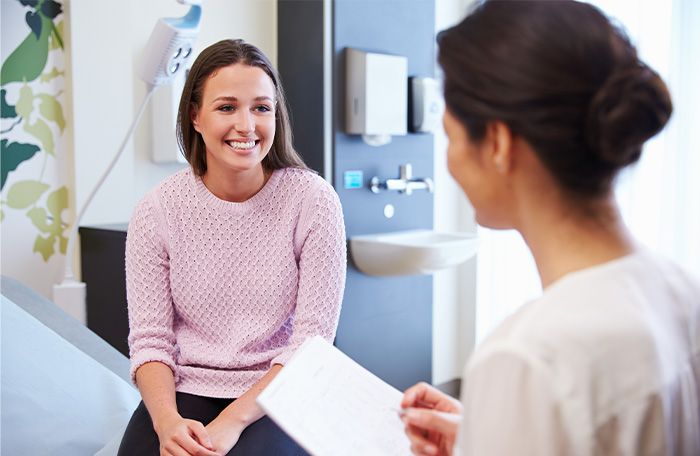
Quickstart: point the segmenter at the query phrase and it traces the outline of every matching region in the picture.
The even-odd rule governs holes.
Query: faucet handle
[[[407,181],[411,179],[412,179],[412,165],[409,163],[405,163],[407,164],[400,165],[399,170],[400,179],[406,180]]]

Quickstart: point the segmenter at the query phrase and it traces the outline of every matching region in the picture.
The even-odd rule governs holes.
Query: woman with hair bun
[[[660,76],[640,60],[630,40],[595,7],[572,1],[485,1],[457,26],[439,34],[439,61],[444,71],[445,129],[449,138],[448,168],[475,208],[477,223],[494,229],[517,229],[531,250],[541,279],[543,294],[504,321],[475,351],[464,372],[460,402],[422,383],[405,391],[403,417],[414,454],[507,455],[700,455],[700,283],[675,265],[637,244],[624,224],[612,190],[619,171],[639,160],[643,143],[662,129],[673,111],[669,93]]]

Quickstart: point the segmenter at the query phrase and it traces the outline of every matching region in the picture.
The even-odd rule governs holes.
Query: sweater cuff
[[[131,363],[130,374],[132,382],[136,385],[136,371],[144,364],[150,362],[159,362],[169,367],[173,373],[175,384],[177,384],[179,380],[179,375],[175,363],[170,355],[158,349],[144,349],[135,354],[131,358]]]

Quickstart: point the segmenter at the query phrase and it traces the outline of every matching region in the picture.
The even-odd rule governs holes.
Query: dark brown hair
[[[532,146],[542,163],[569,194],[580,197],[596,197],[609,193],[618,170],[639,160],[643,143],[662,129],[671,115],[672,105],[668,89],[655,71],[639,60],[636,50],[623,31],[616,27],[594,6],[569,0],[551,1],[520,1],[490,0],[481,4],[459,24],[438,35],[439,61],[444,71],[446,108],[461,121],[475,142],[483,139],[489,121],[502,121]]]
[[[284,93],[278,74],[267,57],[256,47],[239,39],[237,40],[222,40],[204,49],[193,63],[186,80],[179,106],[177,121],[177,138],[181,151],[198,176],[203,176],[207,169],[205,144],[202,137],[194,128],[190,115],[193,110],[198,110],[201,106],[204,85],[207,79],[220,68],[239,63],[260,68],[270,77],[275,87],[276,117],[276,132],[270,151],[262,161],[263,168],[268,171],[287,167],[306,168],[304,161],[293,147],[292,134]]]

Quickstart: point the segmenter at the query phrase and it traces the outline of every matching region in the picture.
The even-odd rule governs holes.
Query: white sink
[[[365,274],[381,276],[422,274],[429,274],[442,269],[455,266],[471,258],[476,254],[478,241],[475,235],[464,233],[440,233],[430,230],[410,230],[368,235],[355,236],[350,238],[350,248],[353,261],[357,268]]]

